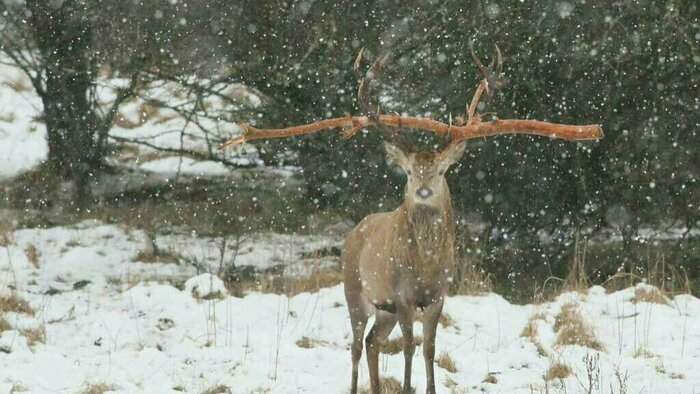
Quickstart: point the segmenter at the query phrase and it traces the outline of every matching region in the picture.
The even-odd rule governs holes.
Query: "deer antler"
[[[511,119],[499,119],[483,122],[476,112],[476,108],[484,92],[490,95],[502,84],[502,57],[500,51],[496,45],[494,57],[488,67],[484,67],[472,48],[472,56],[483,77],[478,86],[467,111],[468,120],[466,124],[457,126],[426,118],[394,115],[380,115],[378,106],[376,112],[369,100],[369,84],[376,77],[388,59],[388,55],[379,58],[372,64],[363,77],[359,78],[359,67],[364,51],[361,50],[356,59],[353,68],[360,81],[358,92],[358,100],[366,115],[360,116],[351,116],[347,113],[345,117],[327,119],[308,124],[279,129],[260,129],[243,124],[244,133],[225,142],[221,148],[252,140],[280,138],[308,134],[329,128],[342,128],[344,136],[351,137],[360,128],[376,125],[385,136],[397,142],[405,147],[410,145],[402,134],[388,127],[405,127],[431,131],[440,136],[448,136],[454,143],[458,140],[491,136],[501,134],[530,134],[570,140],[596,140],[603,137],[602,127],[598,124],[584,125],[576,125],[558,124],[533,120]]]
[[[403,135],[397,132],[397,130],[387,126],[387,124],[382,122],[380,116],[380,107],[378,102],[373,106],[371,100],[370,85],[373,80],[377,80],[384,66],[392,54],[388,53],[383,56],[378,57],[367,70],[363,76],[360,72],[359,69],[364,53],[364,48],[362,48],[359,53],[353,65],[353,70],[358,81],[358,102],[365,116],[369,117],[373,125],[376,125],[385,138],[407,151],[411,149],[412,145],[408,139]],[[343,135],[347,138],[351,137],[361,128],[367,126],[361,123],[361,125],[344,130]]]
[[[494,57],[488,67],[484,67],[474,50],[473,43],[472,41],[471,48],[471,55],[483,77],[479,84],[470,104],[467,113],[468,118],[466,122],[470,123],[477,121],[474,117],[476,109],[483,93],[486,92],[489,97],[491,97],[496,89],[500,88],[503,83],[502,78],[502,58],[500,50],[494,43],[495,51]]]

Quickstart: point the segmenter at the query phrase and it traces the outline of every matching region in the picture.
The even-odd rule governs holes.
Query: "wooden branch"
[[[596,140],[603,137],[602,127],[598,124],[584,125],[576,125],[558,124],[533,120],[508,119],[483,122],[475,122],[461,126],[450,125],[433,119],[407,116],[402,116],[395,114],[379,115],[379,120],[382,124],[390,126],[413,128],[431,131],[442,136],[448,135],[452,140],[467,139],[505,134],[529,134],[569,140]],[[258,139],[265,139],[282,138],[308,134],[330,128],[342,128],[346,137],[352,136],[357,129],[374,125],[373,121],[368,116],[348,116],[340,118],[326,119],[309,124],[279,129],[260,129],[243,124],[244,133],[229,140],[222,144],[221,148]]]
[[[388,137],[402,137],[395,131],[386,131],[386,125],[398,128],[406,127],[431,131],[440,136],[449,137],[453,143],[459,140],[503,134],[529,134],[569,140],[595,140],[603,137],[602,127],[598,124],[586,125],[576,125],[558,124],[533,120],[510,119],[482,122],[476,110],[483,93],[491,94],[502,82],[502,57],[499,48],[495,45],[495,54],[489,66],[483,65],[472,47],[471,54],[483,77],[478,86],[467,110],[467,123],[459,126],[448,124],[428,118],[395,115],[380,115],[374,112],[369,103],[368,86],[372,78],[380,71],[389,56],[379,57],[361,80],[357,99],[365,108],[366,116],[351,116],[347,113],[345,117],[322,120],[309,124],[279,129],[260,129],[247,125],[243,125],[244,133],[225,142],[220,148],[258,139],[282,138],[313,133],[326,128],[342,128],[344,137],[351,137],[358,129],[369,126],[379,126]],[[362,49],[354,63],[353,70],[359,79],[359,64],[363,55]]]

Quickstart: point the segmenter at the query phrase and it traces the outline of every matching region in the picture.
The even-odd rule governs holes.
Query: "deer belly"
[[[442,281],[426,281],[421,278],[411,277],[404,277],[399,279],[378,273],[367,273],[362,276],[362,293],[366,300],[372,304],[378,309],[390,312],[395,313],[397,303],[410,308],[424,308],[436,302],[442,298],[444,294],[444,290],[442,285]]]
[[[385,272],[370,270],[361,270],[360,274],[362,285],[362,294],[365,298],[369,302],[379,309],[391,312],[395,312],[395,294],[387,276]]]
[[[410,308],[424,308],[440,300],[445,293],[441,287],[434,284],[422,284],[418,282],[410,281],[406,281],[398,285],[396,289],[396,302],[400,303]]]

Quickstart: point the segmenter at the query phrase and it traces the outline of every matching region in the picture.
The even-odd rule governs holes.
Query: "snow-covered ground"
[[[46,129],[44,124],[37,120],[42,110],[41,100],[35,93],[28,79],[18,68],[0,64],[0,180],[11,177],[29,170],[39,164],[47,158],[48,148],[46,141]]]
[[[0,392],[9,392],[13,386],[37,393],[78,392],[93,384],[105,384],[119,392],[157,393],[179,391],[199,393],[218,385],[228,386],[233,393],[267,392],[280,393],[340,393],[348,390],[350,371],[350,327],[341,285],[295,296],[249,293],[241,299],[228,295],[217,277],[197,274],[190,264],[139,263],[138,256],[149,244],[143,232],[94,222],[85,222],[73,227],[11,231],[0,246],[0,296],[14,295],[28,301],[35,314],[9,312],[3,313],[11,328],[0,333]],[[630,393],[700,393],[700,300],[688,295],[678,295],[665,304],[630,301],[641,286],[609,294],[595,286],[585,294],[564,293],[555,300],[537,305],[513,305],[496,294],[449,297],[445,310],[447,317],[438,334],[438,356],[445,352],[455,361],[455,373],[437,367],[438,392],[584,392],[588,384],[587,359],[599,375],[595,392],[620,392],[618,374]],[[311,249],[337,246],[337,239],[287,237],[267,234],[251,238],[238,262],[266,267],[278,262],[294,261]],[[555,318],[566,304],[573,304],[604,348],[600,352],[576,345],[556,345]],[[160,249],[171,244],[173,253],[193,251],[210,257],[215,268],[217,249],[212,240],[173,235],[156,239]],[[403,356],[381,355],[381,375],[402,377]],[[546,382],[542,377],[556,361],[569,365],[573,372],[568,378]],[[419,393],[425,389],[421,347],[417,347],[413,381]],[[29,346],[33,328],[45,331],[44,340]],[[535,328],[531,337],[520,336],[527,325]],[[363,358],[361,380],[365,385],[368,377]]]

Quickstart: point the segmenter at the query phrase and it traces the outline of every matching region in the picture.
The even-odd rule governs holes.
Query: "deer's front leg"
[[[423,337],[424,335],[423,349],[427,381],[426,386],[426,394],[435,394],[434,362],[435,356],[435,344],[437,327],[443,306],[443,300],[442,298],[424,309],[423,316]]]
[[[415,350],[415,347],[413,333],[413,322],[415,310],[415,307],[411,306],[404,306],[397,310],[399,322],[403,337],[403,350],[405,361],[405,366],[403,388],[403,394],[411,394],[411,379],[412,361]]]

